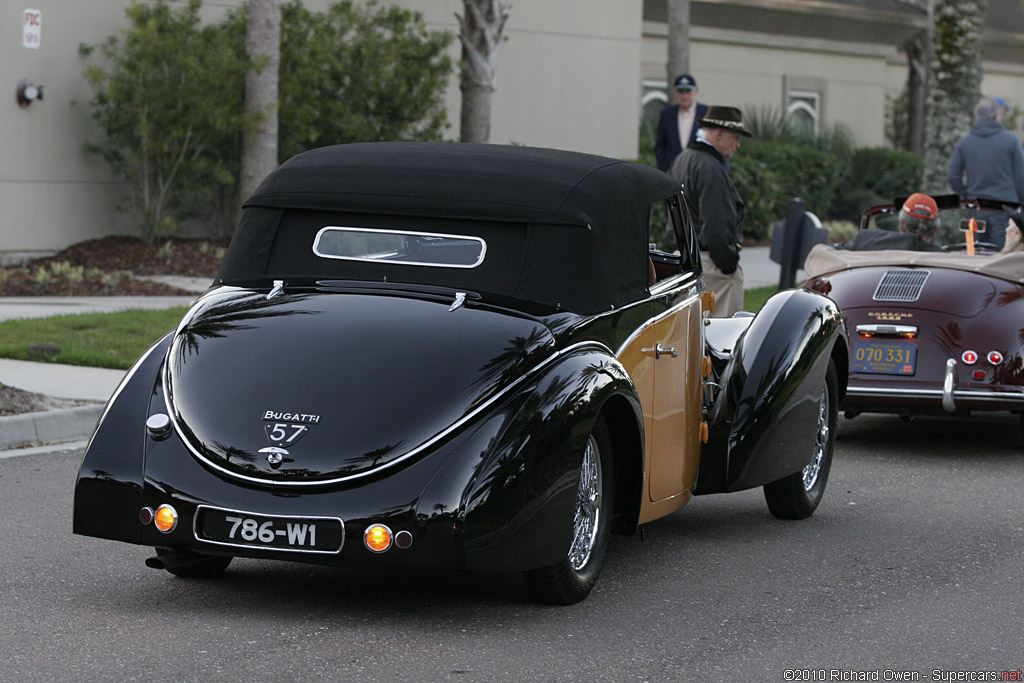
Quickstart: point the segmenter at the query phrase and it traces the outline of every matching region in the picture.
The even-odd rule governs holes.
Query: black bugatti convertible
[[[147,564],[182,577],[212,577],[237,556],[359,567],[440,568],[519,572],[542,600],[567,604],[586,598],[596,580],[611,532],[626,533],[682,507],[693,495],[763,487],[768,507],[779,518],[803,518],[813,513],[826,487],[848,360],[845,334],[837,307],[824,295],[795,289],[773,296],[758,314],[715,320],[681,187],[666,174],[639,164],[582,154],[525,147],[444,143],[377,143],[327,147],[299,154],[272,172],[248,201],[217,278],[176,327],[140,357],[112,397],[88,446],[75,490],[74,532],[156,548]]]

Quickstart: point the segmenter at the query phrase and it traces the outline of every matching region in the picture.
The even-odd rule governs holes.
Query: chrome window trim
[[[347,539],[344,521],[338,517],[269,514],[260,512],[250,512],[204,504],[199,504],[196,508],[192,521],[193,536],[197,541],[214,545],[272,551],[307,553],[333,555],[339,554],[344,547]],[[203,509],[207,509],[239,514],[283,519],[336,521],[340,522],[342,537],[338,550],[319,550],[284,548],[269,546],[262,546],[251,544],[240,544],[217,541],[199,537],[197,528],[199,513]]]
[[[673,289],[679,288],[683,281],[689,278],[695,278],[694,273],[689,271],[683,271],[664,280],[659,281],[653,286],[649,288],[650,295],[653,297],[662,295]]]
[[[205,465],[231,478],[261,485],[292,488],[320,487],[357,480],[368,477],[395,466],[427,450],[461,428],[498,401],[502,400],[510,393],[537,373],[557,360],[582,348],[590,348],[612,355],[611,350],[602,343],[595,341],[583,341],[569,346],[555,353],[530,371],[518,378],[498,393],[458,420],[417,447],[392,461],[367,471],[335,478],[312,481],[284,481],[244,475],[227,469],[214,462],[198,451],[186,436],[180,425],[170,400],[170,393],[167,389],[169,365],[165,360],[162,378],[162,386],[163,400],[175,431],[180,440],[194,457]]]
[[[315,237],[312,249],[316,256],[327,259],[344,260],[383,264],[470,269],[478,267],[484,260],[487,250],[487,245],[484,239],[476,236],[398,230],[378,228],[364,228],[348,226],[325,226],[319,230]],[[468,265],[462,264],[421,262],[394,260],[383,258],[373,258],[346,256],[323,253],[318,250],[321,238],[327,231],[341,231],[438,238],[477,241],[480,245],[480,253],[475,262]]]

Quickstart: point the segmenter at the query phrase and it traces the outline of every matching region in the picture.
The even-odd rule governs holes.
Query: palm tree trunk
[[[667,82],[671,85],[677,75],[690,72],[689,57],[689,50],[690,0],[667,0],[668,19],[667,24],[668,31],[667,42]]]
[[[495,71],[502,44],[506,39],[503,32],[510,10],[509,5],[498,0],[463,0],[464,15],[456,15],[460,25],[460,38],[462,45],[462,60],[460,86],[462,93],[460,124],[460,141],[465,142],[488,142],[490,137],[491,111],[491,98],[496,89]]]
[[[281,12],[279,0],[249,0],[246,40],[246,51],[251,63],[246,79],[245,100],[245,113],[258,113],[256,126],[246,127],[243,135],[240,180],[240,196],[242,201],[248,198],[260,183],[278,164],[278,87],[280,52]]]

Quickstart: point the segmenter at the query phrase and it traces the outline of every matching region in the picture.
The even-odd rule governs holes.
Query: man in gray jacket
[[[975,126],[957,145],[948,166],[947,179],[950,186],[960,197],[973,199],[982,198],[1017,203],[1024,201],[1024,150],[1016,135],[1005,129],[1001,121],[1005,115],[1006,107],[990,98],[983,98],[975,108]],[[1006,223],[995,225],[990,223],[985,240],[1001,248],[1004,244]]]
[[[697,232],[704,280],[715,295],[714,317],[729,317],[743,308],[743,271],[739,263],[739,251],[741,247],[744,204],[728,172],[726,161],[739,149],[741,136],[751,136],[743,125],[741,111],[736,107],[711,106],[698,122],[703,128],[702,136],[693,141],[673,162],[668,173],[681,182],[685,199]]]

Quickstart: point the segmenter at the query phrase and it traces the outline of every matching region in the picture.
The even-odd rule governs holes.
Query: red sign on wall
[[[30,48],[39,48],[41,44],[41,11],[36,9],[25,9],[23,13],[23,47]]]

